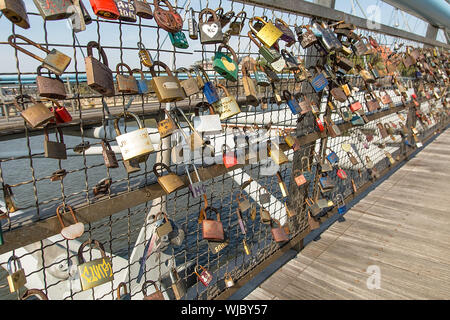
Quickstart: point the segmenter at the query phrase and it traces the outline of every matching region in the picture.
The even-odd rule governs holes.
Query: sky
[[[97,41],[100,33],[100,44],[105,47],[117,47],[121,45],[131,49],[105,48],[110,68],[114,70],[116,65],[122,60],[133,68],[140,67],[137,51],[130,48],[137,48],[137,42],[142,41],[147,49],[155,56],[157,47],[167,50],[172,50],[172,45],[169,38],[162,44],[168,33],[161,29],[144,27],[140,28],[135,25],[129,26],[110,23],[99,23],[95,21],[87,26],[87,30],[76,34],[80,44],[84,46],[91,40]],[[70,28],[66,20],[44,22],[40,15],[29,15],[31,28],[27,30],[15,26],[15,32],[29,38],[35,42],[67,45],[71,47],[57,47],[50,45],[50,49],[55,48],[72,57],[72,61],[67,71],[84,71],[84,58],[81,51],[86,55],[86,48],[78,49],[74,52],[72,46],[75,41]],[[12,34],[13,24],[4,17],[0,17],[0,28],[3,32],[0,36],[0,57],[1,65],[0,78],[6,73],[16,74],[18,69],[22,73],[35,72],[40,62],[19,52],[19,64],[18,68],[13,48],[7,42],[8,36]],[[178,6],[185,8],[191,8],[190,3],[195,10],[208,6],[214,9],[221,5],[227,11],[232,8],[236,13],[242,10],[246,11],[248,17],[260,16],[267,12],[270,17],[272,12],[251,5],[223,0],[196,1],[184,0],[178,0]],[[188,67],[194,62],[202,59],[202,47],[199,40],[192,40],[188,38],[190,45],[188,49],[180,49],[176,56],[169,52],[161,52],[158,59],[173,66],[172,62],[178,67]],[[371,5],[380,4],[380,22],[384,24],[392,24],[394,11],[392,7],[378,0],[358,0],[364,11]],[[233,37],[230,44],[238,52],[248,52],[249,44],[252,52],[257,52],[257,47],[246,38]],[[423,36],[426,31],[427,24],[417,18],[407,15],[410,28]],[[309,23],[307,18],[299,18],[296,22],[294,15],[276,12],[276,16],[291,24],[298,23]],[[351,0],[336,0],[336,9],[350,13],[352,9]],[[32,0],[25,0],[27,11],[38,13],[36,6]],[[204,47],[209,51],[204,54],[204,58],[213,58],[215,46],[208,45]],[[88,0],[82,0],[92,17],[95,17]],[[33,52],[44,58],[46,53],[27,46]],[[143,19],[143,23],[156,27],[155,19],[149,20]],[[400,27],[404,29],[403,16],[398,16]],[[361,10],[357,7],[355,15],[362,16]],[[247,25],[241,34],[247,33],[248,27]],[[185,16],[184,8],[180,13]],[[187,28],[186,22],[183,28]],[[76,53],[76,61],[73,57]],[[171,4],[176,2],[171,0]]]

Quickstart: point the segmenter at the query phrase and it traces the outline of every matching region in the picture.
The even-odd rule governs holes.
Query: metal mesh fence
[[[264,210],[279,221],[292,239],[304,237],[311,228],[310,205],[322,199],[326,203],[312,220],[322,222],[339,206],[338,195],[347,200],[388,171],[414,149],[415,142],[410,135],[411,126],[418,128],[420,141],[427,138],[449,121],[441,114],[446,106],[432,94],[419,108],[431,121],[419,121],[409,113],[410,101],[403,101],[389,80],[380,83],[374,94],[391,96],[393,105],[381,104],[380,110],[365,113],[371,122],[355,126],[344,120],[342,111],[350,102],[336,103],[333,111],[328,107],[331,98],[327,90],[317,95],[307,81],[297,82],[292,72],[283,73],[275,86],[257,86],[258,105],[247,104],[242,81],[234,82],[226,80],[215,72],[211,63],[219,45],[201,45],[199,41],[190,41],[187,49],[177,49],[153,20],[138,18],[135,23],[97,19],[89,8],[93,21],[84,32],[74,34],[64,21],[44,21],[30,1],[26,4],[32,29],[23,30],[3,19],[0,24],[13,35],[21,34],[49,49],[55,48],[72,57],[72,63],[62,77],[66,84],[67,98],[60,102],[72,113],[73,121],[62,125],[68,157],[66,161],[45,158],[43,129],[29,129],[11,102],[16,95],[27,94],[38,98],[35,80],[39,63],[9,46],[6,31],[0,40],[3,55],[2,88],[3,112],[0,121],[0,180],[4,190],[11,189],[17,210],[1,221],[8,251],[2,250],[1,265],[6,270],[8,258],[13,254],[20,259],[27,279],[27,287],[41,289],[52,299],[116,299],[118,283],[125,282],[132,299],[140,299],[144,294],[141,286],[147,281],[155,281],[167,299],[175,299],[170,272],[174,264],[187,291],[182,299],[210,299],[219,297],[227,291],[225,280],[230,276],[237,282],[283,247],[272,240],[271,225],[260,220]],[[241,113],[222,122],[222,133],[204,137],[213,148],[217,159],[222,160],[222,145],[225,141],[235,151],[235,136],[248,135],[248,145],[259,147],[266,139],[264,125],[271,123],[271,132],[277,138],[279,132],[293,133],[301,142],[301,148],[295,152],[281,139],[280,147],[290,159],[270,175],[264,174],[273,163],[266,155],[252,163],[227,169],[221,164],[205,163],[205,156],[192,154],[207,192],[206,196],[194,197],[186,186],[166,196],[159,185],[152,168],[157,161],[169,164],[172,172],[182,177],[185,186],[189,184],[185,171],[196,174],[185,162],[175,162],[173,150],[180,147],[183,136],[178,133],[161,140],[155,123],[165,118],[164,110],[178,107],[191,117],[198,102],[205,100],[202,94],[196,94],[182,101],[169,104],[160,103],[153,93],[142,95],[117,94],[112,97],[101,96],[86,86],[85,59],[87,43],[96,40],[105,49],[110,67],[116,76],[115,67],[119,62],[142,70],[146,79],[151,79],[150,71],[139,62],[137,42],[143,43],[155,60],[164,62],[173,70],[195,64],[203,66],[212,81],[223,84],[240,103]],[[137,172],[128,174],[121,162],[117,169],[106,168],[102,154],[101,138],[114,145],[113,119],[126,110],[137,114],[146,127],[156,150]],[[249,18],[259,16],[282,19],[292,28],[310,23],[309,17],[233,1],[173,1],[174,8],[186,19],[192,7],[197,16],[203,8],[223,7],[224,11],[247,12],[246,24],[239,36],[232,36],[229,43],[241,60],[246,57],[259,58],[258,48],[247,35]],[[81,290],[77,254],[80,244],[89,239],[99,240],[112,260],[114,281],[85,291]],[[286,103],[275,104],[275,93],[282,95],[284,89],[316,102],[320,117],[338,125],[342,132],[335,138],[319,133],[311,112],[302,118],[295,117]],[[213,244],[203,239],[199,213],[207,206],[218,209],[227,240],[225,244]],[[76,240],[66,240],[58,233],[61,227],[55,215],[60,204],[72,206],[79,220],[85,224],[85,233]],[[164,211],[172,222],[172,235],[155,241],[153,251],[144,264],[141,259],[151,243],[159,221],[155,215]],[[375,38],[381,46],[392,50],[397,43],[418,48],[422,44],[361,29],[355,33]],[[321,171],[329,153],[334,151],[339,159],[328,175],[334,187],[323,190]],[[298,42],[288,50],[308,64],[322,57],[319,53],[303,49]],[[1,272],[1,299],[17,299],[24,289],[10,295],[7,283],[7,272]],[[198,265],[213,273],[213,282],[205,288],[194,271]],[[106,193],[94,194],[94,189],[101,179],[110,179],[110,187]],[[294,178],[309,171],[312,181],[298,188]],[[250,206],[241,212],[246,232],[241,231],[237,210],[247,198]],[[417,80],[402,78],[409,94],[417,92]],[[392,133],[383,138],[379,134],[378,123],[391,125]],[[362,103],[365,112],[365,90],[353,92],[353,99]],[[355,89],[362,86],[362,79],[353,76],[345,78]],[[83,253],[86,261],[100,257],[97,249]],[[56,170],[67,170],[63,180],[51,181]],[[7,244],[9,240],[26,241],[24,246]],[[136,128],[134,123],[125,120],[122,128]],[[265,204],[260,200],[265,192],[271,196]],[[280,178],[286,184],[287,197],[280,186]],[[346,173],[345,179],[336,175],[339,168]],[[54,129],[50,129],[50,140],[55,140]],[[187,74],[179,73],[179,79],[187,79]],[[436,83],[436,94],[444,95]],[[63,220],[70,225],[69,212]],[[7,80],[17,76],[17,83]],[[184,119],[180,126],[188,129]]]

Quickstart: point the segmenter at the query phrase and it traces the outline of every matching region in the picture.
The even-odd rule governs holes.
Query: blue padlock
[[[325,76],[322,72],[318,72],[318,74],[311,79],[310,84],[311,84],[313,88],[317,93],[322,91],[325,87],[327,87],[329,83]]]
[[[133,75],[135,73],[140,73],[141,77],[141,78],[137,80],[138,93],[141,94],[145,94],[149,93],[148,84],[148,83],[142,70],[138,69],[133,69],[132,71]]]
[[[301,113],[301,109],[298,102],[296,98],[292,96],[292,95],[289,91],[285,90],[283,92],[283,96],[287,103],[291,111],[294,115],[297,115],[300,111]]]
[[[338,194],[336,197],[336,201],[338,206],[338,212],[341,216],[342,215],[347,212],[347,208],[343,198],[342,194]]]
[[[211,104],[218,102],[220,99],[217,89],[213,83],[210,80],[207,74],[203,68],[199,67],[196,69],[200,70],[204,77],[206,81],[204,82],[203,91],[204,95],[207,100],[208,103]]]
[[[331,164],[335,164],[339,162],[339,158],[335,152],[328,147],[327,149],[330,149],[331,152],[326,156],[328,157],[326,157]]]

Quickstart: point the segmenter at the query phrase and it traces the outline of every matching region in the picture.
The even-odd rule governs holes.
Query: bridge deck
[[[450,299],[450,130],[447,130],[345,214],[345,222],[336,222],[329,229],[322,233],[319,241],[312,241],[295,257],[278,270],[250,294],[246,299]],[[381,278],[379,289],[368,289],[367,284],[370,274],[366,272],[369,266],[379,266]]]

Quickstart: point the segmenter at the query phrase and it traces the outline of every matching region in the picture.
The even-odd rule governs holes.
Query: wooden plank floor
[[[450,130],[447,130],[345,214],[345,222],[336,222],[322,234],[320,239],[309,244],[294,258],[278,270],[250,294],[245,299],[434,299],[450,299]],[[371,274],[367,273],[368,266],[378,266],[380,271],[380,287],[376,289],[368,289],[367,282]]]

